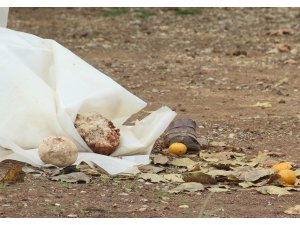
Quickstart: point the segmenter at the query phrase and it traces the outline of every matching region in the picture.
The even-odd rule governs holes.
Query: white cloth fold
[[[43,162],[39,159],[37,149],[42,139],[51,135],[61,135],[72,139],[80,151],[77,163],[84,161],[91,165],[97,165],[111,174],[126,172],[134,173],[138,171],[134,166],[140,164],[147,164],[149,160],[149,155],[155,141],[163,132],[174,118],[176,113],[165,106],[160,108],[132,126],[122,125],[126,120],[146,106],[146,103],[128,91],[113,80],[93,67],[53,40],[43,39],[30,34],[15,31],[0,27],[0,161],[6,159],[13,159],[26,162],[36,166],[44,166]],[[120,129],[121,137],[120,147],[111,156],[105,156],[93,153],[80,136],[73,125],[78,112],[97,111],[110,120]]]
[[[7,7],[0,7],[0,27],[5,27],[7,26],[7,22],[8,18],[9,8]]]

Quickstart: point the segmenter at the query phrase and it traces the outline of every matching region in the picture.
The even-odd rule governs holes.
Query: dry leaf
[[[165,170],[164,168],[158,167],[151,165],[140,165],[142,166],[138,166],[138,169],[144,173],[154,173],[156,174],[160,172]]]
[[[25,172],[23,171],[21,166],[16,165],[12,167],[7,171],[7,172],[5,176],[4,176],[0,182],[3,183],[12,184],[18,182],[24,182]]]
[[[195,182],[203,184],[216,184],[217,182],[212,176],[201,172],[194,172],[192,173],[188,173],[183,175],[183,180],[186,182]]]
[[[242,182],[238,184],[240,185],[239,186],[243,187],[244,188],[248,188],[254,186],[254,183],[250,182]]]
[[[245,165],[245,154],[241,153],[233,152],[224,152],[210,153],[202,152],[204,153],[200,153],[200,158],[208,162],[210,162],[211,165],[216,167],[218,169],[225,169],[227,170],[232,168],[230,167],[234,167],[240,165]]]
[[[229,189],[216,187],[212,187],[207,189],[210,190],[208,191],[215,193],[222,192],[226,192],[231,191]]]
[[[255,170],[247,172],[242,176],[244,176],[244,180],[248,182],[252,182],[257,181],[262,178],[264,178],[272,175],[276,172],[274,170],[270,169],[259,168],[255,168]]]
[[[56,168],[51,172],[50,177],[52,177],[63,174],[67,174],[75,172],[80,172],[80,170],[78,168],[82,166],[82,168],[91,168],[87,165],[78,165],[80,166],[70,165],[72,166],[68,166],[63,168]]]
[[[298,178],[300,177],[300,168],[299,168],[295,170],[295,173]]]
[[[197,163],[189,158],[177,158],[179,159],[175,159],[171,161],[171,164],[175,166],[182,167],[188,167],[196,165]]]
[[[292,215],[300,215],[300,205],[296,205],[292,207],[291,207],[284,211],[284,213]]]
[[[210,142],[209,145],[209,146],[214,147],[223,147],[228,145],[224,142],[220,142],[212,141],[214,142]]]
[[[185,191],[192,192],[200,191],[204,190],[204,186],[200,183],[192,182],[188,183],[185,183],[181,184],[175,188],[169,191],[171,193],[177,193]]]
[[[197,164],[190,166],[187,167],[187,169],[189,172],[198,171],[201,169],[200,165],[198,162]]]
[[[252,166],[253,166],[253,167],[258,165],[260,164],[264,164],[269,158],[266,152],[259,151],[257,157],[253,158],[249,163],[246,163],[247,165]]]
[[[156,174],[150,173],[143,173],[139,175],[139,178],[146,180],[148,180],[153,183],[165,182],[166,180],[162,177],[164,176]]]
[[[173,183],[173,182],[176,183],[182,183],[185,181],[182,179],[182,175],[178,174],[164,174],[163,177],[165,179]]]
[[[217,170],[211,170],[207,172],[207,174],[213,176],[211,177],[215,178],[219,176],[226,176],[224,177],[233,176],[234,174],[234,172],[233,171]]]
[[[265,179],[259,182],[256,182],[254,186],[258,187],[265,186],[265,185],[273,183],[274,179],[274,177],[272,176],[270,177],[267,178],[269,179]]]
[[[289,191],[294,191],[299,192],[300,190],[300,188],[298,187],[285,187],[284,189],[288,190]]]
[[[206,152],[203,151],[199,153],[199,157],[204,160],[210,162],[222,162],[226,161],[227,163],[228,159],[230,161],[238,160],[236,161],[243,161],[245,158],[245,154],[236,152],[229,151],[217,152],[218,153]]]
[[[80,182],[89,183],[90,181],[90,177],[85,174],[81,172],[74,172],[72,173],[61,175],[50,177],[51,180],[55,181],[59,181],[71,183],[82,183]]]
[[[233,165],[221,163],[215,163],[210,165],[212,165],[212,166],[219,170],[228,170],[226,171],[231,170],[231,167]]]
[[[30,166],[24,166],[23,168],[22,166],[22,171],[26,173],[27,174],[42,174],[43,172],[41,169]]]
[[[263,194],[268,194],[281,196],[282,195],[287,195],[291,194],[290,192],[283,188],[275,186],[265,186],[261,187],[255,188],[257,191]]]
[[[79,170],[81,171],[79,172],[82,172],[87,175],[96,176],[101,176],[101,173],[95,168],[83,168]]]
[[[264,109],[265,108],[271,108],[272,106],[273,105],[269,102],[257,102],[256,104],[248,106],[251,107],[260,107]]]
[[[288,77],[285,77],[283,78],[277,82],[274,86],[277,87],[282,85],[288,83],[289,79]]]
[[[153,159],[153,163],[155,164],[159,164],[163,165],[167,163],[169,160],[167,156],[163,156],[162,154],[157,154],[159,155],[155,155]]]

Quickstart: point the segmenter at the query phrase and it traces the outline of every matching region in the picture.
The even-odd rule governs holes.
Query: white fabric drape
[[[80,151],[77,163],[84,161],[91,165],[97,165],[112,174],[127,172],[133,173],[137,172],[135,165],[148,163],[151,150],[155,141],[163,132],[174,118],[176,113],[166,107],[160,108],[132,126],[122,125],[126,120],[146,106],[146,103],[128,91],[108,77],[53,40],[45,39],[29,34],[15,31],[5,28],[0,28],[0,161],[7,159],[13,159],[29,163],[38,166],[44,165],[38,156],[37,148],[42,139],[51,135],[62,135],[74,140]],[[105,156],[93,153],[80,136],[73,124],[78,112],[96,111],[112,121],[120,129],[121,139],[120,147],[111,156]]]
[[[5,7],[0,7],[0,27],[6,27],[7,25],[8,16],[9,8]]]

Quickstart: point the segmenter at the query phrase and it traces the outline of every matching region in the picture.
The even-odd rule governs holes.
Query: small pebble
[[[124,196],[128,196],[130,194],[126,193],[121,193],[118,195]]]
[[[233,139],[236,135],[234,133],[230,133],[228,137],[229,139]]]
[[[70,214],[68,215],[67,216],[67,217],[71,218],[75,218],[79,217],[75,214]]]
[[[142,212],[146,210],[148,208],[142,207],[144,208],[140,208],[138,211]]]
[[[189,206],[187,205],[180,205],[179,208],[189,208]]]

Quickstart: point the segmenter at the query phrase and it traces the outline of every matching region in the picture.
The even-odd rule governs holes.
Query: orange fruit
[[[292,167],[293,166],[289,163],[287,162],[284,162],[277,164],[272,167],[272,169],[278,172],[279,171],[286,169],[291,169]]]
[[[187,152],[187,148],[186,145],[185,145],[182,143],[174,143],[170,145],[168,151],[169,149],[169,153],[175,154],[178,155],[182,155],[186,153]]]
[[[293,171],[289,169],[284,169],[279,171],[277,172],[279,173],[277,173],[279,177],[278,179],[279,183],[280,183],[284,186],[290,186],[295,184],[296,182],[296,173]]]

